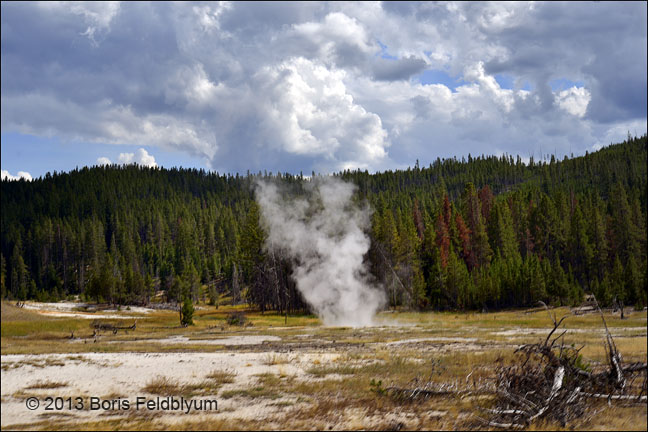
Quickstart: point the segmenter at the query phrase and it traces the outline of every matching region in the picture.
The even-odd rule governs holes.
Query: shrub
[[[183,304],[180,311],[180,317],[181,325],[186,326],[195,324],[193,322],[194,307],[191,300],[188,295],[184,299]]]
[[[228,315],[226,319],[227,324],[231,326],[244,326],[247,324],[248,320],[246,316],[243,313],[239,312],[235,312],[228,314]]]

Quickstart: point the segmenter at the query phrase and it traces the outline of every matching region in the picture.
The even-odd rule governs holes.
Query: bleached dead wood
[[[623,364],[622,357],[609,331],[603,315],[594,297],[594,303],[601,316],[606,333],[604,342],[608,363],[604,369],[591,370],[579,353],[585,346],[578,348],[566,344],[564,338],[566,331],[556,334],[569,315],[559,318],[542,302],[554,325],[542,343],[520,345],[515,351],[517,358],[513,364],[498,368],[495,381],[475,381],[472,370],[463,380],[449,383],[422,382],[417,378],[407,386],[401,387],[393,385],[385,389],[385,394],[400,400],[413,400],[452,395],[459,398],[479,394],[493,394],[496,406],[480,410],[490,416],[487,420],[478,416],[474,417],[487,427],[507,429],[524,429],[537,420],[544,419],[557,422],[564,426],[576,420],[581,420],[598,412],[587,399],[595,398],[621,402],[647,403],[646,393],[648,365],[644,363]],[[641,385],[634,384],[642,378]],[[472,387],[469,381],[472,377]]]
[[[538,419],[543,418],[551,419],[564,425],[577,419],[582,419],[589,409],[586,398],[598,398],[610,401],[646,402],[646,373],[647,367],[646,363],[623,364],[621,355],[608,328],[601,310],[596,302],[596,307],[600,314],[606,333],[604,343],[606,350],[608,363],[607,368],[596,373],[583,369],[583,361],[579,354],[582,347],[577,349],[572,346],[564,346],[564,331],[558,336],[551,339],[568,315],[558,320],[556,314],[552,315],[547,306],[542,303],[553,322],[553,326],[543,343],[522,345],[515,352],[522,357],[517,364],[501,368],[498,372],[497,403],[496,407],[483,410],[492,416],[485,424],[492,427],[503,428],[511,428],[526,427]],[[643,373],[643,384],[638,388],[633,383]]]
[[[597,398],[615,400],[624,400],[642,402],[647,402],[647,395],[625,395],[605,394],[597,393],[597,394],[582,392],[578,393],[582,396],[593,398]]]

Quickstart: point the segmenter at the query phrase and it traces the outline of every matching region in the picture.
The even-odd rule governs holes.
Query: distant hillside
[[[577,158],[525,163],[511,156],[437,160],[429,166],[372,174],[360,171],[346,171],[337,175],[358,185],[358,198],[365,198],[373,205],[371,249],[367,257],[376,280],[390,290],[390,304],[415,308],[495,308],[526,305],[542,300],[558,303],[578,302],[584,290],[593,290],[602,301],[646,304],[646,181],[647,141],[645,135]],[[308,179],[290,174],[234,176],[189,169],[145,168],[131,165],[85,168],[67,173],[55,173],[33,181],[1,181],[1,209],[2,297],[52,299],[78,294],[92,299],[122,303],[147,303],[155,290],[163,289],[171,302],[190,295],[194,300],[216,298],[218,293],[249,301],[263,309],[294,310],[306,308],[289,275],[292,264],[286,260],[269,264],[259,244],[262,239],[252,186],[256,178],[274,178],[297,186]],[[252,263],[281,266],[281,289],[292,294],[282,297],[268,288]]]

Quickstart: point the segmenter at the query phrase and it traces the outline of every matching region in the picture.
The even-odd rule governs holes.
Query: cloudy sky
[[[64,171],[87,165],[136,162],[144,165],[197,167],[222,172],[329,172],[353,167],[375,171],[412,166],[417,159],[425,166],[439,157],[508,153],[538,159],[547,154],[580,154],[646,131],[647,103],[647,14],[645,2],[499,3],[388,3],[218,3],[129,3],[1,2],[1,142],[2,177],[39,177],[50,171]]]

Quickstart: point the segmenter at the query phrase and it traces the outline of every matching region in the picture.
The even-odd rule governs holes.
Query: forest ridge
[[[594,292],[601,303],[622,302],[642,307],[647,304],[646,214],[647,198],[646,180],[647,142],[646,134],[580,157],[523,162],[520,157],[470,156],[466,159],[438,159],[428,166],[371,174],[365,171],[346,171],[335,175],[358,186],[356,200],[367,200],[373,209],[370,232],[371,246],[366,258],[372,279],[386,290],[390,306],[424,309],[492,309],[532,305],[540,300],[557,304],[580,303],[585,292]],[[303,175],[260,173],[243,176],[218,174],[194,169],[146,168],[134,165],[82,168],[66,173],[55,173],[33,181],[1,181],[1,269],[2,298],[56,300],[78,295],[85,299],[122,304],[147,304],[160,289],[168,303],[188,298],[216,303],[225,295],[233,302],[247,302],[263,310],[296,311],[307,309],[290,275],[292,262],[283,256],[267,256],[253,185],[257,179],[280,181],[299,194],[306,179]]]

